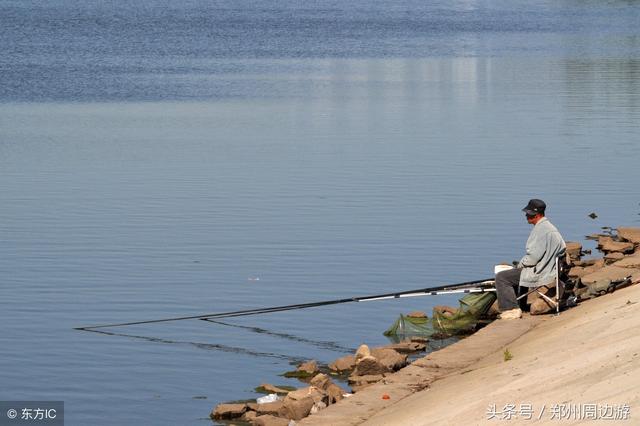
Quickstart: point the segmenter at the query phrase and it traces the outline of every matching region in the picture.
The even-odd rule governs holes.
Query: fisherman
[[[500,272],[496,276],[495,283],[501,319],[517,319],[522,317],[522,311],[519,306],[516,293],[522,287],[526,289],[530,287],[537,287],[548,284],[556,279],[556,257],[566,249],[566,245],[557,228],[545,217],[546,203],[539,199],[531,199],[526,207],[521,210],[525,212],[527,222],[534,226],[528,238],[526,245],[526,253],[519,262],[516,268]]]

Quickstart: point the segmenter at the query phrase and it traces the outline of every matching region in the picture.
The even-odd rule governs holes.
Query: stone
[[[247,404],[220,404],[211,412],[210,417],[215,420],[226,419],[232,419],[241,417],[245,413],[247,409]]]
[[[625,256],[623,253],[619,252],[610,252],[605,255],[604,258],[606,264],[609,264],[618,260],[622,260]]]
[[[310,385],[315,387],[321,390],[326,390],[327,387],[332,383],[330,378],[325,374],[321,373],[319,373],[311,379],[310,384]]]
[[[498,301],[496,300],[491,306],[488,311],[487,314],[488,317],[493,318],[497,317],[500,313]]]
[[[308,416],[314,404],[321,401],[324,402],[326,395],[314,387],[307,387],[289,393],[285,398],[283,402],[283,407],[280,414],[290,419],[296,420],[296,421]]]
[[[554,304],[541,297],[539,297],[531,303],[530,308],[530,315],[539,315],[548,313],[555,310],[556,308]],[[554,299],[556,298],[551,298]]]
[[[586,275],[594,273],[604,268],[605,264],[605,263],[604,259],[597,259],[592,265],[585,267],[583,276]]]
[[[273,416],[274,415],[264,415],[256,417],[252,421],[252,425],[257,426],[289,426],[290,420],[285,418]]]
[[[355,375],[350,376],[348,382],[353,392],[357,392],[383,379],[384,375],[380,374],[378,375],[354,376]]]
[[[263,383],[258,387],[255,390],[261,393],[272,394],[270,393],[282,394],[286,394],[292,390],[293,389],[287,389],[272,385],[267,383]]]
[[[396,344],[387,345],[380,348],[381,349],[388,349],[393,350],[400,353],[405,353],[407,354],[426,350],[426,342],[421,342],[410,340],[404,340]],[[376,356],[374,352],[374,356]]]
[[[586,274],[585,269],[585,268],[581,266],[574,266],[569,270],[568,275],[571,278],[578,278]]]
[[[594,285],[599,282],[607,282],[607,285],[613,281],[617,281],[625,278],[628,276],[633,274],[636,270],[629,268],[625,268],[619,267],[615,265],[610,265],[590,274],[584,275],[581,279],[582,284],[590,288]]]
[[[314,360],[310,360],[310,361],[302,363],[297,367],[297,371],[309,374],[313,374],[317,372],[318,370],[317,362]]]
[[[433,308],[433,316],[435,316],[438,314],[446,316],[444,317],[449,317],[457,313],[457,308],[455,308],[448,306],[442,305],[438,305]]]
[[[283,401],[275,401],[270,403],[259,404],[256,411],[258,415],[264,415],[268,414],[277,416],[281,412],[283,408]]]
[[[566,243],[566,250],[567,254],[572,261],[575,260],[579,260],[581,255],[582,248],[582,244],[578,242],[574,242],[568,241]]]
[[[413,311],[406,315],[407,317],[416,318],[427,318],[427,316],[425,312],[421,311]]]
[[[325,402],[319,401],[321,402],[314,403],[310,411],[310,414],[315,414],[321,410],[327,407],[327,404],[323,403]]]
[[[630,256],[624,257],[620,260],[614,263],[613,265],[617,267],[630,268],[636,268],[640,269],[640,252],[637,252]]]
[[[327,387],[326,391],[328,398],[328,404],[332,404],[339,401],[344,398],[343,396],[346,392],[346,391],[342,389],[339,385],[332,383]]]
[[[356,364],[360,359],[371,355],[369,347],[365,344],[361,344],[358,348],[355,354],[355,360]]]
[[[382,374],[391,371],[391,369],[382,364],[376,357],[369,355],[357,361],[356,366],[352,374],[352,375],[356,376],[375,375]]]
[[[382,347],[380,348],[374,348],[371,352],[373,357],[377,359],[379,363],[383,365],[388,371],[396,371],[403,367],[407,365],[407,354],[401,354],[395,350],[388,348]],[[355,368],[359,370],[359,365]],[[370,374],[378,374],[376,373],[367,373]]]
[[[622,239],[629,242],[636,244],[640,244],[640,227],[617,227],[618,236]]]
[[[601,260],[602,259],[596,258],[589,258],[591,259],[586,259],[578,261],[573,262],[574,267],[575,266],[586,267],[595,265],[597,262]]]
[[[624,253],[633,252],[634,248],[633,243],[627,242],[621,242],[615,241],[610,237],[600,237],[598,241],[598,248],[602,251],[606,253],[613,252],[619,252]]]
[[[246,422],[252,422],[257,417],[257,413],[254,411],[247,411],[242,415],[241,419]]]
[[[340,373],[353,370],[355,367],[355,356],[351,355],[348,355],[337,359],[329,364],[329,370]]]

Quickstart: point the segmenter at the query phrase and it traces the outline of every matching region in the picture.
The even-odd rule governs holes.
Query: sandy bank
[[[298,425],[369,425],[498,424],[561,423],[565,424],[597,423],[587,417],[586,412],[599,409],[598,418],[609,415],[614,406],[619,411],[613,415],[623,416],[628,409],[626,424],[640,424],[640,367],[640,286],[636,285],[584,303],[558,316],[526,317],[521,320],[497,321],[469,338],[419,360],[399,372],[343,401],[301,421]],[[506,346],[514,358],[505,362],[503,352]],[[503,419],[506,412],[511,412],[511,420]],[[387,394],[392,398],[383,401],[382,394]],[[528,420],[529,407],[533,413]],[[611,420],[600,420],[611,425]]]

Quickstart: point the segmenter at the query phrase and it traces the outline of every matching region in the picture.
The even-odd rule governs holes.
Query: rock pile
[[[326,374],[318,373],[311,379],[310,386],[286,392],[285,396],[274,401],[260,404],[253,402],[230,404],[220,404],[211,412],[210,417],[215,420],[238,420],[261,426],[288,426],[291,420],[299,420],[342,399],[346,392],[329,378]],[[276,389],[281,392],[286,390],[269,384],[264,384],[260,387]]]
[[[291,420],[296,421],[315,413],[339,401],[349,394],[332,380],[328,375],[320,372],[317,362],[313,360],[300,364],[293,373],[302,373],[295,377],[310,378],[309,386],[294,390],[269,384],[262,384],[256,390],[281,395],[276,401],[260,404],[253,402],[218,404],[209,416],[215,420],[237,420],[260,426],[287,426]],[[328,366],[331,374],[347,376],[353,393],[382,379],[385,375],[398,370],[407,365],[409,353],[426,350],[426,344],[424,339],[402,341],[396,344],[371,349],[366,345],[361,345],[354,355],[350,355],[337,359]]]
[[[620,227],[616,230],[609,228],[610,232],[603,234],[596,234],[586,237],[597,241],[597,248],[602,254],[601,258],[582,259],[582,255],[586,253],[579,242],[567,242],[567,262],[570,268],[568,276],[574,295],[580,300],[590,299],[615,289],[617,284],[628,284],[640,282],[640,228],[626,227]],[[532,314],[545,313],[554,308],[547,302],[538,296],[537,300],[530,300]],[[548,296],[554,297],[555,288],[550,286]]]

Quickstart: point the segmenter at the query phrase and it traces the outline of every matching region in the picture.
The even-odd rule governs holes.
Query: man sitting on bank
[[[531,199],[524,209],[528,223],[534,225],[526,244],[526,254],[519,262],[516,268],[500,272],[496,276],[495,283],[501,319],[514,319],[521,318],[522,313],[517,300],[516,292],[519,287],[525,287],[523,294],[531,287],[536,287],[548,284],[555,280],[556,272],[556,257],[566,249],[566,245],[561,235],[557,229],[545,216],[546,205],[541,199]]]

